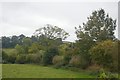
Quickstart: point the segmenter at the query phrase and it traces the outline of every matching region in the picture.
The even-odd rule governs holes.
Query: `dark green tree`
[[[23,45],[22,46],[26,54],[28,53],[29,47],[30,46],[32,45],[32,40],[28,37],[24,38],[23,37],[22,43],[23,41]]]
[[[26,36],[22,34],[18,36],[19,40],[19,44],[22,45],[23,43],[22,39],[23,41],[23,38],[27,37]]]
[[[5,36],[3,36],[2,39],[2,48],[10,48],[11,47],[10,38]]]
[[[114,31],[116,27],[116,20],[113,20],[109,15],[105,13],[104,9],[102,9],[92,12],[92,14],[89,18],[88,16],[88,20],[85,24],[84,22],[82,28],[80,25],[78,29],[76,28],[75,27],[76,31],[76,34],[78,39],[82,39],[83,38],[85,34],[89,36],[91,38],[92,38],[93,41],[99,41],[109,39],[113,40],[114,38],[115,40]]]
[[[35,36],[31,36],[31,39],[33,43],[36,42],[40,41],[39,40],[39,38]]]
[[[2,63],[7,63],[8,61],[8,57],[7,53],[5,53],[2,49]]]
[[[12,36],[11,41],[11,47],[15,48],[13,47],[17,46],[15,45],[19,43],[19,39],[18,36],[14,36],[16,35]]]
[[[93,14],[89,17],[88,16],[88,21],[85,23],[83,23],[83,26],[79,26],[77,29],[75,26],[76,32],[74,33],[76,33],[78,40],[76,42],[77,47],[79,47],[79,53],[83,58],[84,56],[84,60],[86,60],[86,61],[84,61],[89,63],[87,64],[91,63],[87,61],[92,61],[91,60],[90,57],[89,50],[93,45],[94,47],[95,42],[100,41],[106,40],[108,39],[113,40],[115,39],[114,32],[114,31],[116,27],[116,20],[114,20],[110,17],[109,17],[108,13],[107,16],[105,12],[103,9],[98,10],[91,13]]]
[[[43,61],[42,61],[44,65],[52,64],[52,60],[55,55],[58,55],[58,49],[54,47],[49,48],[44,54],[43,57]]]

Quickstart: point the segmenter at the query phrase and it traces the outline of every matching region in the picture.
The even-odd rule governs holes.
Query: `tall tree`
[[[18,36],[19,40],[19,44],[22,45],[23,43],[22,39],[23,41],[23,38],[27,37],[26,36],[22,34]]]
[[[2,39],[2,48],[10,48],[11,47],[10,38],[5,36],[3,36]]]
[[[32,42],[30,38],[29,37],[23,38],[22,42],[23,42],[22,48],[23,47],[24,48],[26,55],[28,52],[29,46],[31,46]]]
[[[100,9],[100,10],[92,12],[92,14],[89,18],[88,16],[88,20],[85,24],[84,22],[82,28],[80,25],[78,29],[76,28],[75,27],[76,31],[76,34],[78,38],[79,39],[83,38],[85,34],[92,38],[94,41],[100,41],[108,39],[113,39],[111,40],[115,39],[114,32],[114,31],[116,27],[116,20],[113,20],[108,14],[107,15],[103,9]]]
[[[43,36],[43,35],[47,38],[56,40],[55,39],[61,38],[62,40],[66,39],[69,35],[67,32],[60,28],[56,26],[53,26],[49,24],[48,24],[44,27],[40,28],[36,30],[35,35],[39,36]]]
[[[116,20],[114,20],[110,17],[109,17],[108,13],[107,16],[105,12],[103,9],[98,10],[91,13],[93,14],[89,17],[88,16],[88,21],[85,23],[83,23],[83,26],[79,26],[77,29],[75,26],[76,32],[74,33],[76,33],[78,40],[77,39],[76,43],[79,48],[79,54],[84,58],[85,62],[89,62],[85,65],[87,65],[91,62],[88,61],[92,61],[90,59],[89,49],[93,46],[96,41],[101,41],[106,40],[108,39],[113,40],[115,39],[114,32],[114,31],[116,27]]]
[[[19,43],[18,36],[14,36],[16,35],[12,36],[11,41],[11,47],[15,47],[17,43],[18,44]]]
[[[34,36],[31,36],[32,43],[33,42],[38,42],[38,37]]]

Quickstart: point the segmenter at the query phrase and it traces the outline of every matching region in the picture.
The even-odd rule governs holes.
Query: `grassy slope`
[[[8,49],[5,48],[1,50],[5,51],[6,54],[7,52],[8,56],[11,52],[12,53],[17,51],[13,48],[6,48]]]
[[[2,70],[3,72],[2,74],[3,78],[90,78],[94,77],[88,74],[90,73],[82,72],[75,72],[67,70],[60,69],[56,69],[51,67],[47,67],[36,65],[22,64],[3,64],[2,68],[4,69]]]

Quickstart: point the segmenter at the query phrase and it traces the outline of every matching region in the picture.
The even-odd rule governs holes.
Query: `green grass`
[[[3,78],[93,78],[96,76],[91,76],[89,73],[85,72],[76,72],[68,70],[60,69],[56,69],[51,67],[47,67],[38,65],[22,64],[3,64],[2,67],[2,74]]]
[[[0,64],[0,80],[2,77],[2,64]]]

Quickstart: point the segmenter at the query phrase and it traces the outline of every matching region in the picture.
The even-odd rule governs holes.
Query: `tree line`
[[[80,25],[77,27],[75,27],[75,33],[78,39],[74,42],[66,42],[62,40],[65,40],[69,35],[69,33],[68,33],[64,30],[56,26],[55,26],[48,24],[44,27],[40,28],[35,31],[34,36],[28,37],[22,34],[23,35],[8,37],[2,37],[2,48],[14,48],[15,50],[8,55],[3,49],[3,63],[22,63],[20,64],[29,63],[33,63],[47,65],[53,65],[57,68],[59,68],[64,66],[71,67],[75,67],[83,69],[88,69],[86,68],[92,69],[96,67],[96,69],[100,69],[102,68],[108,71],[113,72],[117,72],[119,67],[118,63],[119,51],[118,51],[120,47],[120,41],[114,36],[114,32],[116,29],[116,20],[114,20],[109,16],[110,15],[105,13],[104,9],[99,9],[101,10],[96,10],[87,18],[87,22],[80,26]]]

